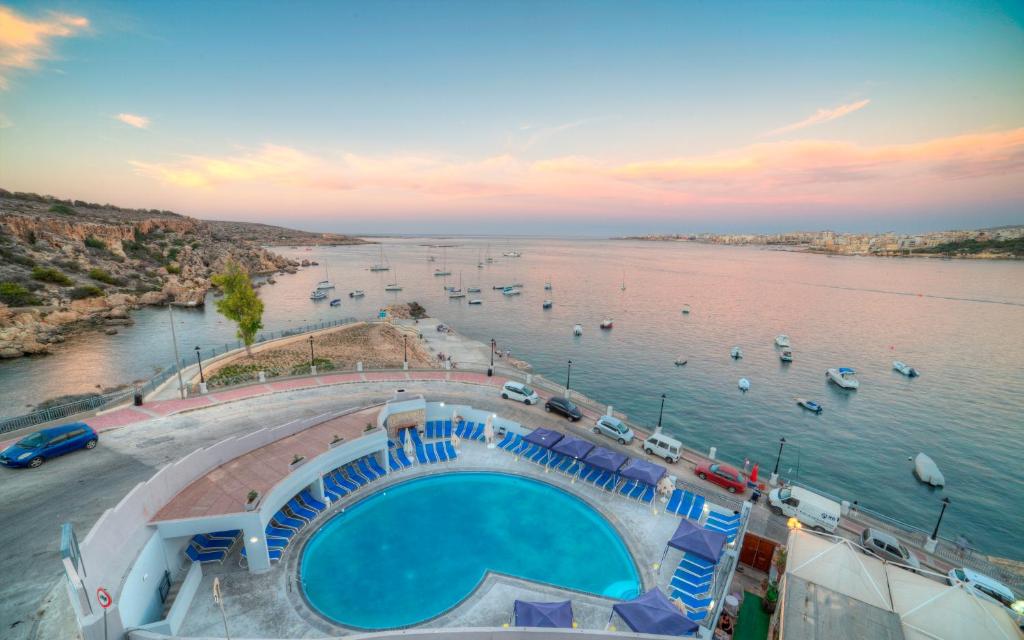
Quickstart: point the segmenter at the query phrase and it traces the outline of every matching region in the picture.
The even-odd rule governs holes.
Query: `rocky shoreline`
[[[167,211],[128,209],[108,205],[56,199],[35,194],[11,193],[0,188],[0,359],[45,354],[76,332],[101,330],[113,335],[120,326],[132,323],[130,311],[150,305],[202,306],[212,286],[210,277],[230,261],[238,262],[254,276],[296,272],[303,264],[272,252],[262,245],[278,241],[293,244],[355,244],[361,240],[335,234],[317,234],[263,225],[203,221]]]

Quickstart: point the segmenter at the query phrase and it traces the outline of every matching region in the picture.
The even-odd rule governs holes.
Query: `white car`
[[[520,383],[509,381],[504,384],[501,393],[501,398],[515,400],[528,405],[538,404],[540,399],[538,395],[532,388]]]
[[[614,417],[605,415],[598,419],[593,429],[593,433],[607,436],[616,440],[623,445],[631,444],[634,438],[634,433],[631,428],[626,425],[620,420]]]
[[[1024,610],[1017,612],[1018,603],[1012,590],[1000,582],[986,575],[964,568],[954,568],[947,573],[947,581],[951,586],[960,583],[975,593],[993,600],[1006,607],[1009,614],[1019,625],[1024,625]]]

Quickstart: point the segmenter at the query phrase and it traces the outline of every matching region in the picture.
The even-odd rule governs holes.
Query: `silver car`
[[[860,537],[861,546],[870,553],[882,559],[908,566],[915,570],[920,569],[920,563],[917,557],[893,536],[877,529],[865,528]]]
[[[624,423],[620,420],[614,417],[605,415],[599,418],[593,428],[593,433],[607,436],[616,440],[623,445],[630,444],[634,438],[634,432]]]

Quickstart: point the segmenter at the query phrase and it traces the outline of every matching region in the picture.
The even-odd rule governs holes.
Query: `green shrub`
[[[322,372],[334,370],[333,362],[329,359],[317,357],[313,361],[318,370],[318,374]],[[300,364],[293,367],[291,371],[291,375],[305,375],[310,373],[310,364]]]
[[[104,250],[108,248],[105,242],[91,235],[86,237],[84,241],[84,245],[89,248]]]
[[[110,285],[121,286],[125,285],[124,279],[112,275],[104,269],[98,268],[94,268],[89,271],[89,277],[100,282]]]
[[[34,230],[29,230],[27,234],[26,239],[30,245],[35,245],[37,242],[37,236]]]
[[[65,271],[76,272],[76,273],[81,271],[81,267],[76,261],[72,260],[62,260],[58,259],[51,262],[58,267],[65,270]]]
[[[8,281],[6,282],[0,282],[0,301],[12,307],[16,307],[37,305],[41,303],[39,298],[30,293],[25,287],[17,283]]]
[[[167,272],[170,274],[181,274],[181,266],[176,263],[171,263],[166,265]]]
[[[76,300],[93,297],[102,297],[104,294],[102,289],[93,285],[76,286],[68,292],[69,299]]]
[[[168,262],[172,262],[176,261],[179,254],[179,249],[176,247],[172,247],[167,251],[166,258]]]
[[[23,266],[32,267],[36,265],[35,260],[29,256],[17,253],[7,248],[0,248],[0,256],[5,260],[15,264],[19,264]]]
[[[65,204],[53,204],[49,209],[50,212],[57,213],[63,215],[76,215],[77,213],[73,208]]]
[[[66,286],[73,284],[73,280],[68,277],[62,272],[56,268],[36,266],[32,270],[31,277],[36,280],[58,284]]]

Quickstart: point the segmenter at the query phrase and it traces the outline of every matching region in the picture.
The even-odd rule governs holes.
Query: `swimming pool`
[[[583,592],[621,599],[635,597],[640,591],[640,577],[625,543],[607,520],[581,499],[548,484],[519,476],[479,472],[457,472],[414,479],[385,489],[333,517],[310,538],[302,554],[299,571],[307,602],[322,615],[343,625],[365,629],[385,629],[417,624],[447,611],[468,596],[489,570]]]

